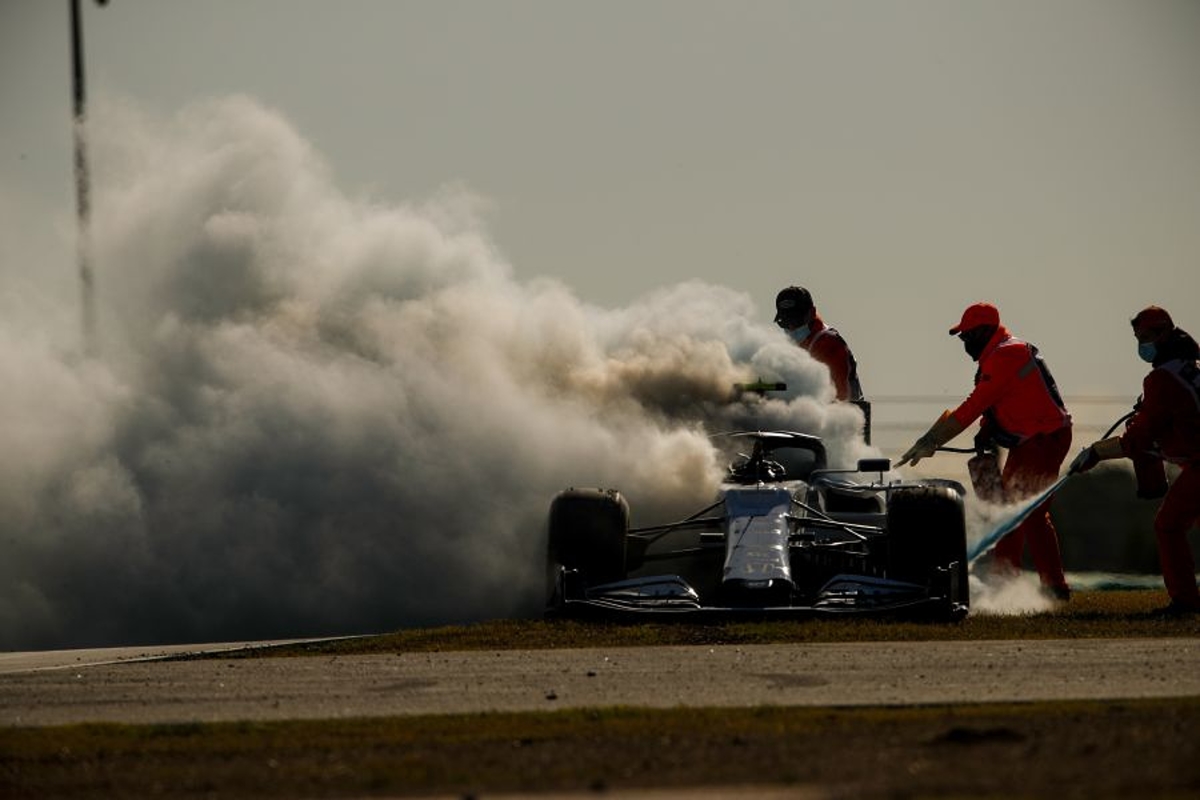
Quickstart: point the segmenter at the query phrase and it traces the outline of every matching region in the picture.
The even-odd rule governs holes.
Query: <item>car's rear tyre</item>
[[[623,496],[617,490],[585,489],[569,489],[560,493],[551,503],[548,526],[548,562],[551,568],[559,566],[576,571],[588,586],[620,580],[626,576],[626,542],[629,523],[629,506]]]
[[[967,567],[965,521],[962,499],[956,491],[943,485],[900,489],[892,494],[887,505],[889,567],[888,572],[890,578],[921,584],[929,584],[939,569],[951,569],[949,586],[954,588],[940,612],[941,617],[959,619],[969,606],[969,589]]]

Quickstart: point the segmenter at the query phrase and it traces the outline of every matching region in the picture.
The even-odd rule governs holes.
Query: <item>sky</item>
[[[970,388],[974,366],[947,330],[972,301],[995,301],[1011,330],[1039,345],[1078,419],[1077,445],[1129,408],[1144,373],[1127,320],[1149,302],[1167,306],[1182,327],[1200,331],[1200,92],[1200,4],[1193,2],[674,2],[318,2],[314,0],[120,0],[84,6],[93,210],[89,250],[96,277],[98,356],[82,350],[72,168],[68,2],[0,0],[0,402],[0,542],[0,649],[359,632],[537,610],[547,498],[566,485],[615,485],[628,492],[637,524],[693,510],[715,489],[719,465],[706,432],[753,425],[820,433],[838,465],[882,449],[892,457]],[[874,451],[859,440],[856,412],[830,402],[827,375],[772,325],[774,293],[793,282],[809,287],[823,316],[849,339],[881,427]],[[758,376],[787,380],[788,392],[758,404],[728,403],[729,385]]]
[[[86,59],[92,103],[123,99],[168,117],[201,98],[243,93],[285,116],[324,159],[342,191],[386,203],[422,201],[451,186],[479,196],[479,213],[518,280],[558,278],[585,301],[617,307],[662,287],[696,279],[750,294],[759,318],[770,320],[775,291],[793,282],[810,287],[824,316],[849,338],[870,395],[965,394],[973,367],[945,332],[970,301],[993,300],[1014,332],[1038,343],[1067,395],[1135,395],[1141,374],[1126,320],[1142,306],[1159,302],[1196,330],[1200,321],[1184,299],[1200,295],[1200,6],[1190,0],[1140,3],[1099,0],[768,2],[675,1],[591,3],[514,0],[499,3],[282,0],[114,0],[104,8],[85,2]],[[6,204],[36,212],[25,235],[46,241],[46,216],[67,227],[71,208],[67,1],[5,0],[0,19],[1,179]],[[60,270],[73,275],[69,249]]]

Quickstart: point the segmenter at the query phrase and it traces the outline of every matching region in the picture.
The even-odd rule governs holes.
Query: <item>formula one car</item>
[[[827,469],[825,448],[818,437],[787,431],[746,431],[712,438],[733,457],[714,503],[675,523],[631,529],[629,504],[617,489],[571,488],[559,493],[551,502],[548,525],[548,616],[609,616],[652,615],[681,617],[843,614],[899,614],[953,622],[967,615],[969,604],[963,487],[953,480],[884,481],[889,459],[863,459],[855,469]]]

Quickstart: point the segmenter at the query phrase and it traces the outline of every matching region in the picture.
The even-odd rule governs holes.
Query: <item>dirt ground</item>
[[[813,708],[625,710],[282,723],[163,726],[83,726],[0,730],[0,795],[9,798],[190,797],[194,796],[289,797],[445,796],[481,798],[506,793],[585,792],[600,796],[654,788],[759,786],[794,790],[797,796],[831,798],[962,797],[1190,797],[1200,795],[1200,699],[898,708]]]

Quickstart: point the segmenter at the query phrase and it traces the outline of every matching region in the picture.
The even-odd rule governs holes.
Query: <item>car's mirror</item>
[[[889,458],[871,458],[869,459],[860,459],[857,466],[858,472],[887,472],[891,470],[891,463]]]

